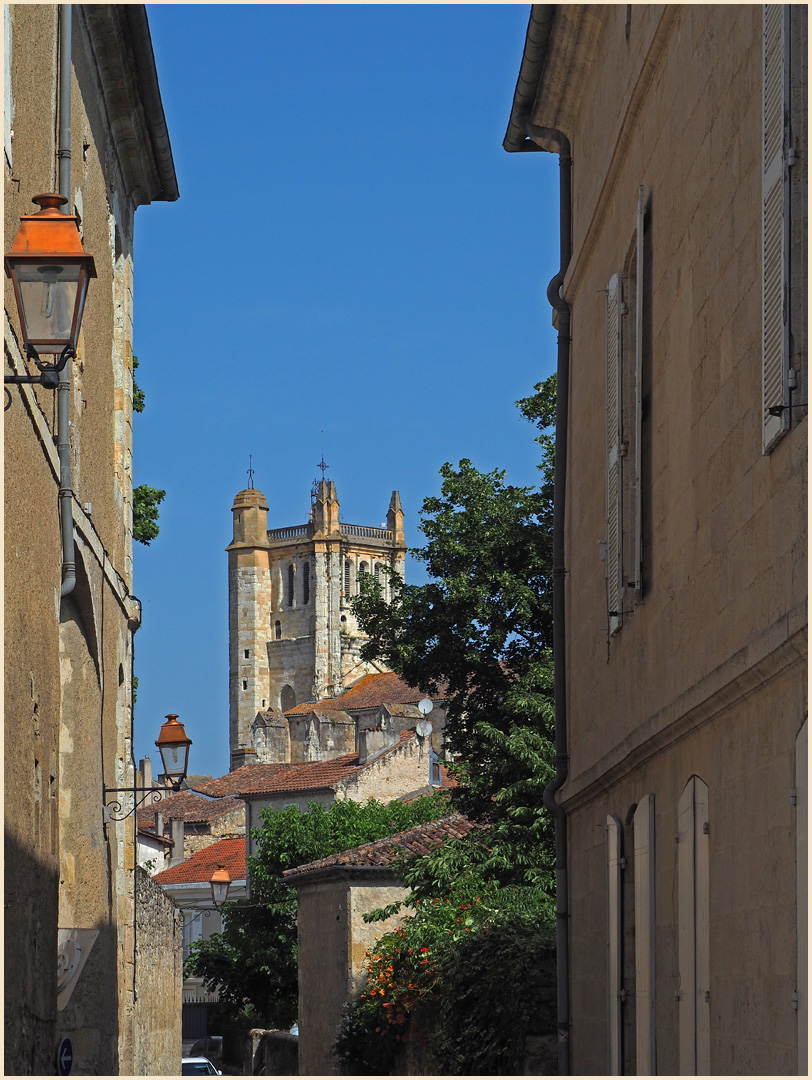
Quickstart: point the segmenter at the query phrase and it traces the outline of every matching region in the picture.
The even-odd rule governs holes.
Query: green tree
[[[411,553],[426,565],[431,581],[414,587],[393,576],[391,604],[371,578],[353,606],[360,624],[370,637],[365,657],[380,656],[408,682],[444,696],[447,702],[446,741],[459,758],[455,768],[461,785],[451,793],[454,805],[483,826],[397,868],[412,891],[404,903],[410,912],[399,929],[379,939],[367,960],[367,984],[358,1000],[350,1004],[335,1048],[345,1070],[381,1074],[396,1064],[398,1044],[422,1033],[433,1047],[435,1071],[442,1073],[521,1072],[522,1036],[532,1028],[526,976],[544,951],[546,969],[555,964],[548,924],[553,916],[554,855],[551,823],[541,798],[553,771],[552,540],[555,376],[536,386],[534,395],[516,402],[523,416],[540,427],[542,481],[538,489],[506,485],[503,472],[480,473],[468,460],[441,468],[441,496],[424,500],[421,528],[428,543]],[[369,921],[391,915],[401,904],[368,914]]]
[[[287,1029],[296,1018],[298,1005],[296,891],[281,879],[283,871],[384,837],[449,813],[448,798],[439,793],[407,803],[394,802],[383,804],[374,800],[362,804],[348,800],[337,802],[328,807],[313,803],[303,813],[294,805],[279,811],[263,810],[263,826],[252,833],[258,842],[256,852],[247,859],[251,882],[251,900],[226,904],[224,932],[196,942],[186,966],[187,973],[202,977],[208,988],[217,989],[229,1020]]]
[[[133,489],[133,538],[148,547],[159,533],[159,505],[166,496],[166,491],[145,485],[141,485]],[[141,413],[145,407],[145,394],[133,376],[133,391],[132,400],[134,412]],[[133,372],[139,368],[138,356],[133,355]]]
[[[150,487],[146,485],[141,485],[133,489],[133,533],[134,539],[147,546],[156,538],[159,532],[158,518],[159,514],[158,506],[163,500],[166,494],[164,490]]]
[[[364,658],[380,657],[409,683],[446,697],[448,747],[459,758],[455,770],[462,785],[452,794],[457,809],[490,825],[488,846],[464,844],[452,848],[454,858],[474,858],[482,871],[508,883],[552,884],[552,834],[541,792],[552,775],[553,748],[552,615],[552,436],[545,434],[554,419],[555,376],[536,386],[536,394],[518,403],[523,415],[541,427],[543,483],[537,488],[509,486],[502,471],[481,473],[467,460],[441,467],[442,495],[424,500],[420,527],[428,543],[410,553],[425,564],[431,580],[424,585],[407,585],[397,576],[391,576],[392,601],[386,603],[380,586],[370,577],[354,605],[355,614],[369,638],[363,649]]]

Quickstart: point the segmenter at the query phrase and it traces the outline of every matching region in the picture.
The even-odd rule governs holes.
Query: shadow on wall
[[[57,1071],[57,1053],[62,1037],[70,1038],[73,1052],[72,1073],[115,1075],[119,1071],[118,1046],[119,1038],[116,937],[115,929],[108,921],[91,928],[97,932],[63,1011],[57,1011],[58,959],[58,871],[56,866],[45,866],[6,832],[5,837],[5,867],[14,867],[14,874],[5,874],[5,1032],[4,1075],[54,1075]],[[71,959],[76,960],[75,951],[62,960],[62,982],[69,982]]]

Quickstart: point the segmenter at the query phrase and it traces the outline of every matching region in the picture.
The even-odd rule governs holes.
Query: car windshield
[[[208,1061],[184,1061],[182,1064],[182,1075],[217,1075],[216,1071],[212,1064]]]

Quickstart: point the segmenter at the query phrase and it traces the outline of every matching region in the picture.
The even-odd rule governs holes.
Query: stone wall
[[[241,806],[211,819],[209,831],[204,833],[196,833],[187,829],[184,832],[184,857],[187,858],[198,851],[202,850],[223,839],[241,837],[245,835],[245,807]]]
[[[183,915],[168,896],[141,867],[136,869],[136,998],[134,1012],[134,1029],[136,1033],[133,1055],[133,1075],[176,1075],[180,1072],[182,1003],[181,999],[183,956]]]
[[[378,937],[399,925],[402,917],[399,913],[383,923],[365,924],[362,918],[363,913],[404,898],[409,891],[388,872],[378,872],[375,881],[359,879],[355,884],[352,875],[339,871],[331,875],[296,884],[298,899],[299,987],[299,1067],[302,1075],[320,1075],[337,1073],[337,1064],[330,1051],[338,1032],[344,1006],[360,989],[365,952]]]
[[[342,782],[335,797],[364,802],[372,798],[382,802],[387,802],[411,793],[427,786],[429,782],[429,741],[413,736],[392,750],[385,753],[362,769],[349,780]]]

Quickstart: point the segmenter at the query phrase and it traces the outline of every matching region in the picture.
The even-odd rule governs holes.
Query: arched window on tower
[[[344,576],[343,591],[346,598],[350,595],[350,563],[349,559],[344,559]]]
[[[293,564],[290,564],[288,568],[288,578],[287,601],[287,606],[292,607],[294,603],[294,582],[295,572]]]
[[[275,623],[275,639],[280,641],[282,634],[281,623],[278,619]]]
[[[360,561],[358,569],[358,590],[359,594],[365,589],[363,576],[364,575],[369,573],[369,564],[365,561]]]
[[[302,591],[303,605],[307,605],[309,603],[310,595],[310,566],[309,562],[304,562],[302,569],[302,576],[303,580]]]

